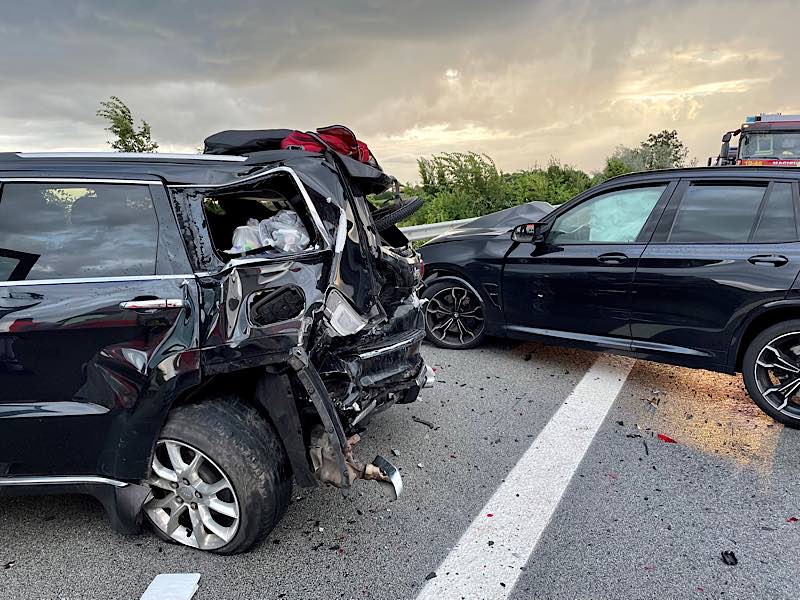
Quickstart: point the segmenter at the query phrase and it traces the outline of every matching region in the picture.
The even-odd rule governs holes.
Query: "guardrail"
[[[471,222],[478,217],[428,224],[404,227],[400,228],[410,241],[418,241],[430,239],[442,234],[459,225]]]

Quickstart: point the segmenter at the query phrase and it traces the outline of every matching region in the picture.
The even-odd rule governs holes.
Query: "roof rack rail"
[[[15,154],[20,158],[30,158],[34,159],[41,158],[74,158],[78,159],[91,158],[141,160],[200,160],[220,162],[243,162],[247,160],[246,156],[230,155],[221,155],[169,153],[140,153],[118,152],[19,152]]]

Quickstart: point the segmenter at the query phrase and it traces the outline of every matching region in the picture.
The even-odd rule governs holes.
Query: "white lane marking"
[[[508,597],[554,512],[566,488],[629,374],[634,363],[632,359],[603,355],[592,366],[517,463],[436,571],[437,576],[427,581],[416,600],[504,599]]]
[[[201,575],[198,573],[183,573],[181,574],[161,574],[155,577],[139,600],[190,600],[197,590]]]

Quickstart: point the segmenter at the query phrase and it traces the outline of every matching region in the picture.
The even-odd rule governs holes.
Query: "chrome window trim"
[[[244,162],[248,160],[247,156],[179,153],[146,153],[124,152],[17,152],[17,156],[24,159],[59,158],[93,158],[149,160],[153,161],[168,160],[193,160],[227,162]]]
[[[163,181],[157,180],[123,179],[93,178],[59,177],[16,177],[12,176],[8,177],[0,175],[0,182],[47,183],[63,183],[67,184],[78,183],[82,184],[85,183],[142,185],[163,185]]]
[[[361,359],[367,359],[397,350],[404,347],[420,341],[420,337],[414,336],[405,340],[392,344],[388,346],[359,354],[357,355]]]
[[[55,485],[88,484],[97,484],[110,485],[117,488],[128,487],[128,483],[100,476],[21,476],[17,477],[0,477],[0,487],[9,486]]]
[[[333,244],[329,234],[325,229],[321,219],[304,185],[292,167],[279,166],[260,173],[223,183],[211,184],[192,184],[188,185],[172,184],[166,186],[171,189],[217,189],[234,186],[268,177],[276,173],[283,172],[289,173],[299,190],[310,213],[315,226],[319,232],[329,249]]]
[[[79,278],[48,279],[36,280],[0,281],[0,287],[34,286],[39,285],[70,284],[95,283],[107,283],[137,281],[166,280],[194,279],[196,274],[176,274],[174,275],[158,275],[124,276],[93,277]]]

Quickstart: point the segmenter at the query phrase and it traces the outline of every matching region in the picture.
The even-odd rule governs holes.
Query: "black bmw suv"
[[[800,238],[798,229],[800,169],[728,167],[656,171],[618,177],[591,189],[556,209],[539,201],[483,217],[434,239],[420,249],[426,265],[426,322],[429,340],[443,347],[464,348],[476,345],[487,335],[543,340],[556,344],[606,350],[650,360],[729,373],[742,372],[750,396],[768,415],[792,427],[800,427]]]
[[[234,147],[229,155],[0,154],[0,494],[72,492],[93,494],[102,501],[118,531],[135,531],[143,515],[163,539],[223,554],[244,551],[268,533],[288,506],[293,480],[304,487],[326,482],[346,490],[359,477],[388,483],[390,492],[399,493],[402,485],[396,469],[381,456],[366,465],[353,455],[358,435],[372,415],[396,402],[411,403],[433,375],[418,353],[425,329],[417,293],[421,275],[419,258],[382,208],[380,228],[365,195],[386,190],[394,181],[379,169],[331,152],[273,150],[237,155]]]

